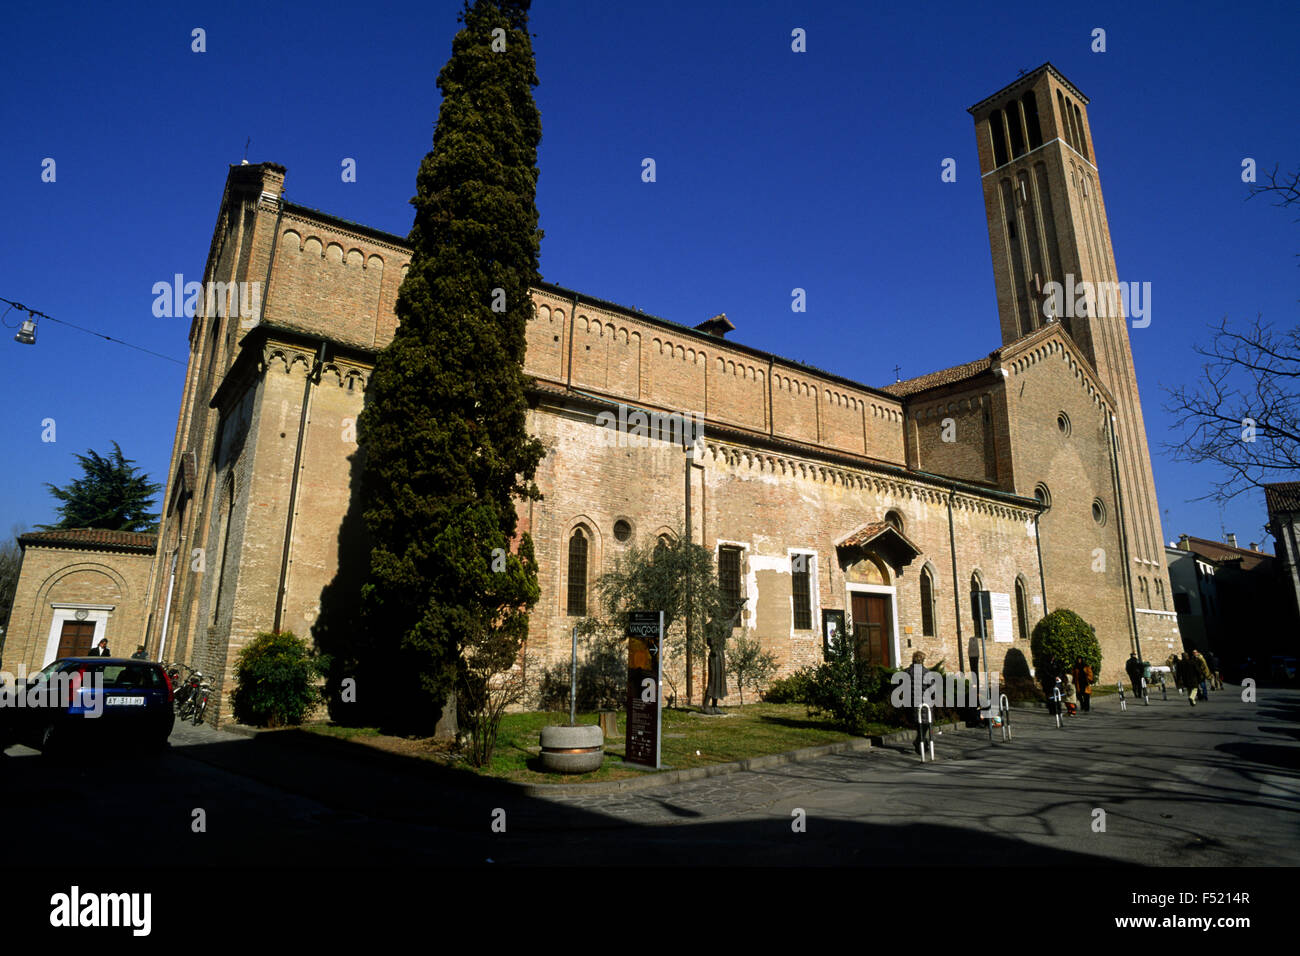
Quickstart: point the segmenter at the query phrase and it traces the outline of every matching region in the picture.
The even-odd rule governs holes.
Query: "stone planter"
[[[599,769],[603,761],[603,747],[604,735],[599,725],[586,725],[572,726],[545,726],[541,731],[540,738],[542,767],[549,772],[577,774],[591,772]]]

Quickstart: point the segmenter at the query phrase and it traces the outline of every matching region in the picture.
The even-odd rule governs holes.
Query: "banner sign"
[[[625,761],[657,769],[661,766],[660,751],[662,716],[660,701],[662,674],[663,613],[655,611],[636,611],[629,614],[626,635],[628,639],[628,676]]]

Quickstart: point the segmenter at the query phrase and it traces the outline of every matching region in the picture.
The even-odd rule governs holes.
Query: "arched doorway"
[[[850,630],[858,660],[866,660],[880,666],[896,666],[900,664],[898,641],[896,574],[921,553],[892,522],[882,521],[863,526],[836,542],[839,563],[844,575],[850,615]]]
[[[891,666],[896,656],[895,643],[896,630],[895,623],[896,590],[885,565],[873,553],[862,553],[857,560],[844,566],[847,594],[850,611],[850,627],[856,658],[861,661],[869,661],[879,666]]]

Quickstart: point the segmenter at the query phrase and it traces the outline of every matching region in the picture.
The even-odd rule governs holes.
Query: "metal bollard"
[[[1127,711],[1127,706],[1124,689],[1123,680],[1117,681],[1117,685],[1120,707],[1121,711]]]
[[[1054,706],[1056,722],[1058,729],[1063,729],[1063,698],[1059,688],[1054,688],[1052,698]]]
[[[1141,694],[1145,705],[1149,706],[1150,701],[1149,696],[1149,689],[1147,681],[1145,677],[1141,677],[1140,680]]]
[[[1003,742],[1011,740],[1011,731],[1009,717],[1009,713],[1010,709],[1009,700],[1006,694],[1000,695],[999,707],[1002,726]]]
[[[1164,673],[1160,673],[1160,681],[1162,696],[1162,700],[1167,701],[1167,687]]]
[[[934,745],[932,733],[933,718],[932,707],[928,704],[922,704],[918,709],[917,713],[921,761],[925,762],[926,745],[929,744],[930,760],[934,762]]]

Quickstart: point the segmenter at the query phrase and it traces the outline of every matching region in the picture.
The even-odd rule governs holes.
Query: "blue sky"
[[[1300,166],[1298,8],[1293,4],[997,4],[959,4],[658,2],[651,4],[537,2],[532,15],[543,127],[539,189],[544,279],[690,325],[724,311],[738,328],[730,338],[875,385],[978,358],[1000,341],[970,106],[1048,59],[1090,98],[1090,121],[1121,280],[1152,282],[1152,325],[1131,332],[1167,541],[1181,532],[1264,541],[1262,494],[1247,495],[1222,508],[1201,500],[1213,471],[1174,462],[1161,443],[1174,440],[1160,387],[1194,378],[1210,321],[1254,318],[1296,326],[1300,230],[1293,215],[1246,198],[1240,163],[1251,156],[1262,170]],[[416,167],[429,147],[438,106],[435,75],[449,54],[459,2],[288,3],[25,4],[5,9],[0,94],[5,146],[0,155],[0,295],[67,321],[185,360],[189,320],[153,317],[153,283],[201,276],[228,167],[243,157],[284,163],[290,200],[402,235],[409,231]],[[34,349],[0,337],[5,409],[0,418],[0,531],[54,520],[46,482],[64,484],[79,474],[73,454],[117,442],[161,483],[171,454],[184,371],[179,365],[45,321]],[[807,289],[807,314],[790,312],[792,288]],[[656,159],[657,183],[641,182],[642,158]],[[790,51],[792,29],[806,30],[807,53]],[[940,182],[940,163],[957,160],[957,182]],[[343,158],[356,159],[357,182],[341,181]],[[206,30],[206,53],[191,52],[193,28]],[[1106,30],[1106,52],[1090,51],[1096,27]],[[44,158],[55,159],[56,181],[41,182]],[[57,441],[42,442],[43,420],[53,418]]]

